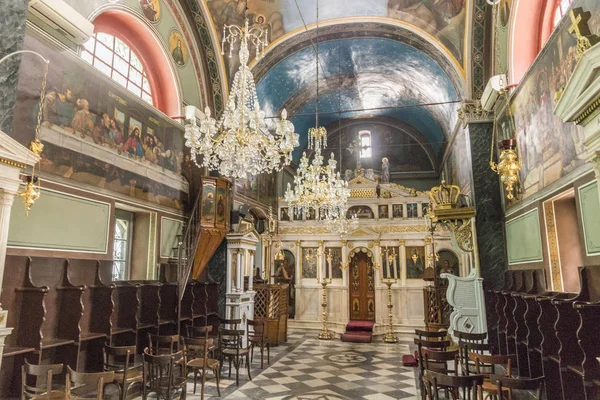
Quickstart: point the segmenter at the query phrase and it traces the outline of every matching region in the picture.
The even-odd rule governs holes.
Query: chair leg
[[[264,343],[261,343],[260,349],[261,355],[261,369],[265,368],[264,367],[264,359],[263,361],[264,355]]]
[[[221,396],[219,383],[220,381],[220,366],[219,368],[215,368],[216,382],[218,394],[219,398]]]
[[[236,386],[239,386],[239,374],[240,360],[241,359],[237,358],[235,363],[236,373]]]
[[[252,379],[250,372],[250,365],[247,361],[247,364],[248,368],[247,366],[249,380],[253,380]],[[247,360],[248,362],[248,355],[246,355]]]
[[[250,355],[251,353],[250,358],[251,362],[253,362],[253,357],[254,343],[251,343],[250,348]]]
[[[202,376],[201,387],[201,400],[204,400],[204,394],[206,378],[206,365],[204,365],[204,368]]]
[[[231,371],[232,363],[232,359],[233,358],[229,357],[229,374],[228,378],[231,378]]]
[[[193,394],[196,394],[196,390],[197,378],[198,370],[194,369],[194,387]]]

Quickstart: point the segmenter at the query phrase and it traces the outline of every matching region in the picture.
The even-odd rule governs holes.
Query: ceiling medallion
[[[231,59],[234,44],[240,40],[240,49],[239,54],[240,66],[234,77],[227,106],[219,120],[212,117],[210,108],[206,106],[204,114],[193,107],[186,108],[186,121],[185,132],[186,144],[190,149],[192,158],[198,167],[206,167],[228,177],[237,178],[246,178],[249,173],[253,175],[280,170],[285,165],[289,165],[294,147],[299,144],[298,137],[291,122],[287,120],[287,112],[283,109],[280,120],[267,121],[264,111],[260,109],[253,75],[248,66],[250,52],[248,46],[249,41],[256,49],[256,59],[260,59],[268,42],[266,29],[255,27],[250,28],[247,18],[244,26],[224,25],[222,44],[222,56],[226,42],[229,46],[229,55]]]

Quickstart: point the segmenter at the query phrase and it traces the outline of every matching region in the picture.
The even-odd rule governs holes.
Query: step
[[[373,332],[373,328],[375,323],[372,321],[360,321],[356,320],[358,321],[350,321],[346,326],[346,331],[349,332]]]
[[[361,332],[351,331],[345,333],[341,335],[341,339],[343,342],[362,343],[371,343],[372,341],[372,333],[370,332]]]

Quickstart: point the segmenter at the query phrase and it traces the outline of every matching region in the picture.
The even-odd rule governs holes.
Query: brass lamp
[[[519,179],[519,172],[522,165],[520,160],[516,151],[516,139],[507,139],[498,143],[499,150],[501,151],[498,165],[491,161],[490,160],[490,165],[493,171],[495,171],[500,177],[501,182],[505,185],[507,199],[511,200],[515,198],[513,194],[516,185]]]

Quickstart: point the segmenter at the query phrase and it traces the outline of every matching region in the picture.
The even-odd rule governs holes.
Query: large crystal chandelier
[[[232,46],[240,40],[240,49],[239,54],[240,66],[234,77],[229,100],[225,110],[218,121],[212,117],[210,108],[206,107],[204,113],[198,112],[197,116],[189,116],[185,128],[186,146],[190,147],[192,158],[199,167],[207,167],[212,170],[216,170],[222,175],[235,178],[246,178],[248,173],[255,175],[280,169],[291,162],[293,148],[298,145],[298,134],[295,133],[293,124],[287,120],[287,113],[284,109],[281,114],[281,120],[271,122],[275,132],[271,133],[265,117],[265,113],[260,108],[253,76],[248,66],[249,54],[248,42],[252,43],[256,49],[256,58],[260,59],[268,43],[267,30],[256,27],[250,28],[247,18],[244,26],[224,25],[222,44],[222,55],[226,42],[230,47],[229,56],[232,57]],[[196,158],[201,155],[201,162]],[[199,119],[200,125],[196,124]]]

